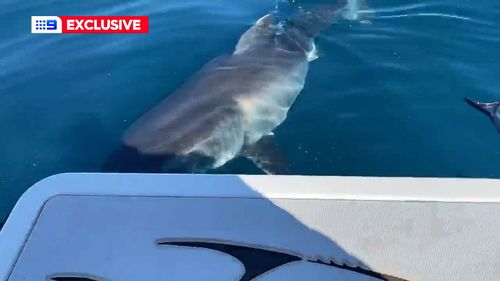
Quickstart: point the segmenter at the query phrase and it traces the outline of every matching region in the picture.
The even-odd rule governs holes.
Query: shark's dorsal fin
[[[272,33],[272,28],[273,20],[271,14],[266,14],[266,15],[257,20],[257,22],[241,36],[236,46],[234,53],[237,54],[241,53],[260,43],[262,40],[266,40]]]
[[[280,149],[275,140],[274,135],[268,135],[261,138],[260,140],[253,144],[244,148],[241,154],[249,159],[258,167],[268,174],[273,174],[286,175],[291,174],[290,168],[287,160],[285,156]]]

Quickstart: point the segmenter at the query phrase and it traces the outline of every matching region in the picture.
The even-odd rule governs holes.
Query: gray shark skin
[[[317,6],[306,11],[298,11],[286,26],[274,23],[272,14],[266,14],[241,36],[232,54],[218,57],[206,64],[181,87],[136,121],[125,133],[122,139],[125,149],[131,155],[128,160],[150,158],[157,162],[162,162],[164,158],[174,159],[174,165],[190,163],[189,169],[200,171],[220,167],[232,159],[241,155],[246,156],[265,172],[276,174],[288,174],[289,170],[285,157],[278,152],[267,153],[266,149],[277,146],[273,144],[272,131],[284,121],[290,108],[303,88],[310,62],[316,58],[314,40],[322,30],[328,28],[347,8],[352,17],[355,0],[342,0],[335,4]],[[157,171],[169,170],[170,164],[163,164]]]
[[[484,103],[483,103],[469,99],[470,98],[465,98],[465,100],[468,104],[482,112],[488,116],[497,129],[500,134],[500,102]]]

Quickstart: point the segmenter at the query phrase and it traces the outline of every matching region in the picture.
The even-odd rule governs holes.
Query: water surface
[[[500,178],[500,137],[487,118],[464,103],[463,98],[467,96],[486,101],[500,100],[500,2],[492,0],[468,1],[400,1],[369,1],[374,13],[368,24],[343,21],[333,26],[318,39],[320,58],[312,64],[305,88],[292,108],[287,119],[275,132],[295,174],[318,175],[449,177],[475,177]],[[118,146],[121,134],[137,118],[182,84],[185,79],[212,58],[232,51],[239,37],[254,21],[276,7],[276,0],[157,1],[151,0],[122,1],[108,0],[90,4],[85,1],[25,1],[3,0],[0,7],[0,220],[4,219],[19,196],[33,183],[54,173],[98,171],[107,156]],[[146,15],[150,17],[150,33],[143,35],[30,35],[30,19],[31,15]],[[213,173],[261,173],[251,163],[243,159],[238,159]]]

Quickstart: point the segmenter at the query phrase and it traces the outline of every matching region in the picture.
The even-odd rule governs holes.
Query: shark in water
[[[180,166],[185,167],[192,172],[216,168],[239,156],[244,156],[251,160],[266,173],[277,174],[286,174],[290,173],[285,157],[280,152],[273,137],[273,130],[284,121],[290,108],[303,88],[310,62],[317,58],[314,39],[339,18],[358,20],[362,18],[358,12],[365,5],[363,0],[341,0],[333,4],[313,6],[309,9],[300,9],[291,16],[285,24],[276,21],[271,13],[262,17],[241,36],[232,54],[220,56],[209,62],[190,78],[186,83],[141,117],[127,130],[123,137],[123,147],[113,154],[105,166],[105,170],[125,171],[137,171],[137,166],[141,166],[140,170],[157,172],[174,170]]]

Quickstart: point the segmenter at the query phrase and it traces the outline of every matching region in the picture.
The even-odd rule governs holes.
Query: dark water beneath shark
[[[387,0],[368,3],[374,11],[370,24],[342,21],[331,28],[317,40],[321,59],[312,63],[305,87],[285,122],[274,132],[295,174],[316,175],[450,177],[475,177],[500,178],[500,137],[487,118],[464,103],[463,98],[468,96],[485,101],[500,100],[500,2],[493,0],[466,1],[462,0],[421,1],[409,0]],[[30,185],[47,176],[63,172],[97,172],[105,159],[119,144],[120,135],[138,117],[175,89],[191,74],[212,58],[232,51],[238,38],[256,19],[274,9],[276,0],[187,0],[156,1],[152,0],[107,1],[25,1],[3,0],[0,5],[0,222],[4,219],[17,199]],[[30,19],[31,15],[150,15],[150,33],[145,35],[30,35]],[[246,160],[238,159],[213,173],[261,173]]]

